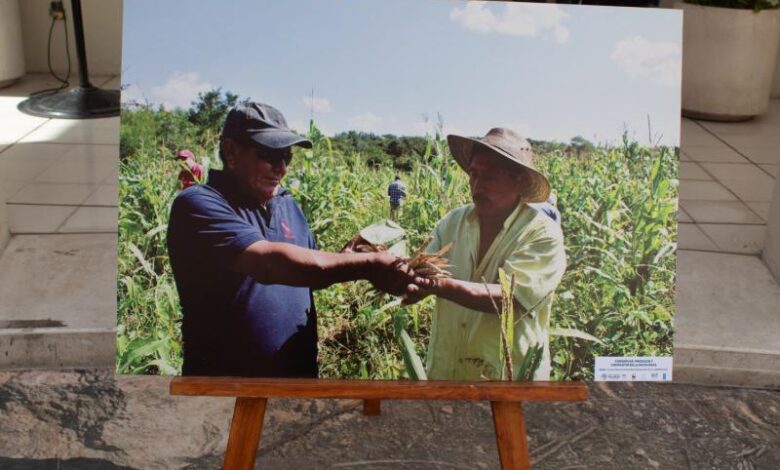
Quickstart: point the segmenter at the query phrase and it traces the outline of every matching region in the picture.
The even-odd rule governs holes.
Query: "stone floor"
[[[16,106],[30,92],[55,86],[47,75],[30,75],[14,86],[0,90],[0,120],[4,123],[0,134],[0,190],[6,202],[11,235],[67,233],[117,233],[119,118],[82,120],[48,119],[25,115],[17,110]],[[118,79],[100,77],[94,79],[95,85],[118,88]]]
[[[677,312],[675,330],[675,377],[697,382],[766,385],[780,386],[780,336],[774,332],[780,332],[780,286],[757,255],[763,250],[770,203],[780,160],[780,100],[774,99],[765,115],[744,123],[718,123],[683,119],[681,133],[680,193],[677,296]]]
[[[756,255],[762,251],[772,193],[780,159],[780,99],[772,100],[768,113],[746,123],[718,123],[683,119],[681,134],[680,201],[680,249]]]
[[[57,85],[48,75],[33,74],[26,77],[14,86],[0,90],[0,197],[8,203],[6,209],[11,235],[0,261],[0,368],[93,365],[110,366],[114,359],[116,296],[116,270],[119,143],[119,118],[84,120],[56,120],[27,116],[15,108],[29,93]],[[97,86],[119,88],[119,79],[110,77],[92,77]]]
[[[172,397],[167,395],[168,380],[160,377],[114,377],[108,373],[91,371],[65,372],[0,372],[0,468],[9,469],[208,469],[219,468],[224,451],[233,402],[224,398]],[[780,467],[780,391],[643,383],[600,383],[591,387],[589,400],[581,403],[530,403],[525,406],[530,449],[535,469],[713,469],[774,470]],[[275,469],[446,469],[499,469],[489,404],[478,402],[383,402],[381,417],[363,417],[359,401],[278,401],[269,402],[256,468]]]

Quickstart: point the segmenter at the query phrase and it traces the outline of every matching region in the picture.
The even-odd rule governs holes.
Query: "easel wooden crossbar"
[[[171,382],[170,389],[171,395],[237,397],[225,456],[224,469],[249,470],[253,468],[261,432],[267,398],[328,399],[364,399],[364,415],[380,415],[380,400],[462,400],[491,402],[497,442],[502,469],[507,470],[531,469],[522,406],[522,401],[582,401],[587,399],[588,389],[584,383],[576,382],[480,382],[424,381],[338,380],[316,379],[269,379],[222,377],[176,377]]]

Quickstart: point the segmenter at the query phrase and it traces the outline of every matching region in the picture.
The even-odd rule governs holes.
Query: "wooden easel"
[[[587,399],[588,389],[584,383],[548,382],[476,382],[428,381],[336,380],[310,379],[265,379],[222,377],[177,377],[172,380],[169,391],[173,395],[237,397],[223,466],[224,470],[252,470],[259,444],[267,398],[342,399],[364,399],[364,415],[380,415],[381,400],[396,399],[425,400],[449,400],[490,401],[491,405],[501,466],[503,470],[531,469],[522,405],[522,401],[582,401]]]

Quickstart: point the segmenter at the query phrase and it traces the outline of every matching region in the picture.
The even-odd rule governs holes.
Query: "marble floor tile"
[[[718,182],[709,181],[684,180],[680,182],[679,191],[679,196],[681,200],[699,200],[722,201],[732,201],[738,199]]]
[[[680,180],[712,180],[712,177],[705,171],[702,168],[698,163],[694,162],[680,162]]]
[[[83,203],[95,189],[95,186],[86,184],[50,183],[30,183],[18,191],[8,202],[19,204],[65,205],[79,205]]]
[[[747,202],[746,204],[765,221],[768,221],[769,217],[770,205],[772,205],[768,202]]]
[[[715,201],[685,200],[680,203],[683,208],[696,223],[720,223],[725,224],[729,223],[746,224],[763,224],[766,222],[750,208],[740,201]]]
[[[118,188],[116,185],[99,184],[94,191],[83,203],[84,205],[109,206],[118,206]]]
[[[749,161],[735,151],[724,144],[718,142],[718,144],[710,146],[683,146],[682,149],[693,161],[702,162],[717,162],[740,163],[749,163]]]
[[[94,207],[84,206],[78,208],[65,222],[59,230],[60,233],[77,232],[105,232],[114,233],[118,232],[118,211],[117,207]]]
[[[701,229],[714,241],[720,251],[729,253],[752,254],[759,254],[762,250],[766,235],[766,225],[706,224],[698,224]]]
[[[682,250],[693,250],[718,251],[718,248],[696,224],[684,223],[680,223],[678,226],[678,248]]]
[[[7,204],[10,233],[54,233],[77,208],[76,206],[25,205]]]
[[[766,202],[770,201],[774,187],[775,180],[770,177],[762,170],[754,165],[734,164],[712,163],[703,163],[702,167],[715,177],[721,184],[730,190],[735,194],[743,201],[751,201]]]

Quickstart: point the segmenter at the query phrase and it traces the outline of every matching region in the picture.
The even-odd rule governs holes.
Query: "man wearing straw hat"
[[[510,276],[515,275],[515,324],[512,357],[515,371],[530,348],[542,348],[542,357],[534,376],[534,380],[548,380],[550,373],[550,358],[548,332],[553,294],[565,271],[566,261],[562,232],[558,222],[530,204],[546,202],[550,193],[549,181],[533,166],[533,153],[529,142],[509,129],[495,128],[479,139],[448,135],[448,142],[452,155],[461,168],[468,173],[473,203],[453,210],[436,225],[428,251],[432,253],[452,244],[444,255],[451,266],[452,277],[433,281],[417,280],[418,284],[408,287],[405,302],[416,302],[430,294],[437,297],[427,358],[428,379],[499,379],[504,366],[500,358],[500,322],[496,310],[501,304],[500,267]]]

